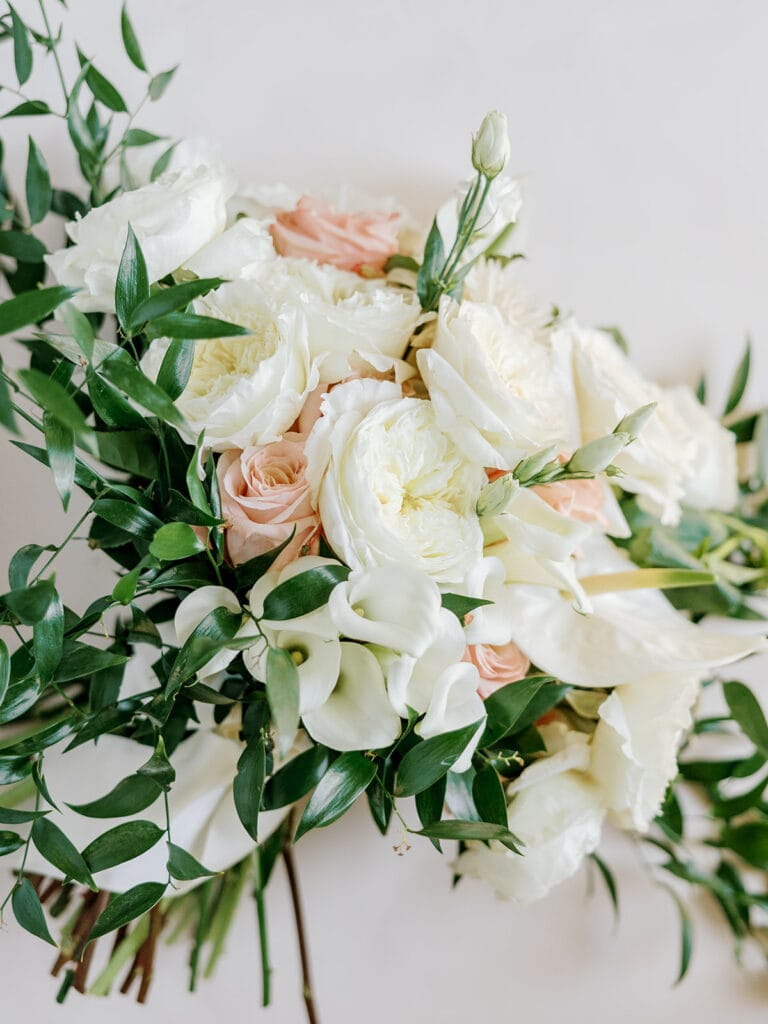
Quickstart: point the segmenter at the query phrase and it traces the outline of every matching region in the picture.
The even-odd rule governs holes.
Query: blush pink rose
[[[480,697],[484,700],[497,690],[510,683],[518,681],[525,677],[530,667],[530,661],[513,642],[503,645],[477,644],[468,646],[463,659],[475,665],[481,678],[477,691]]]
[[[319,547],[320,519],[311,504],[308,484],[305,477],[306,465],[303,435],[288,433],[282,440],[265,445],[226,451],[220,457],[217,468],[223,516],[227,523],[225,534],[227,553],[232,564],[238,565],[283,543],[295,528],[294,537],[273,564],[279,569],[304,554],[316,554]]]
[[[557,512],[576,520],[587,523],[596,521],[607,525],[603,513],[603,508],[605,497],[603,487],[598,479],[579,479],[534,486],[533,490]]]
[[[276,250],[282,256],[315,260],[348,271],[360,272],[364,268],[382,273],[387,260],[398,251],[398,213],[341,213],[323,202],[303,196],[294,210],[278,212],[270,230]]]

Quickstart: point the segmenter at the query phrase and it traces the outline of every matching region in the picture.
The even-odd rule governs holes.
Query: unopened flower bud
[[[518,485],[511,473],[505,473],[504,475],[485,485],[480,492],[477,503],[476,510],[479,517],[495,516],[505,511],[514,492]]]
[[[628,433],[615,433],[592,441],[577,450],[566,465],[566,469],[571,472],[582,472],[597,474],[605,471],[615,456],[633,439]]]
[[[476,170],[490,179],[497,177],[507,164],[510,154],[510,145],[506,115],[498,111],[491,111],[484,118],[477,134],[473,137],[472,156],[472,163]]]
[[[631,438],[635,439],[638,435],[656,408],[657,404],[655,401],[639,408],[633,412],[625,416],[616,427],[614,433],[624,433],[629,434]]]

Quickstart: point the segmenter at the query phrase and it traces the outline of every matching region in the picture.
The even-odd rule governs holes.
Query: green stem
[[[31,840],[31,829],[26,841],[21,864],[15,881],[11,889],[6,896],[2,904],[0,904],[0,920],[2,920],[2,915],[5,908],[12,897],[13,893],[17,890],[23,881],[25,866],[27,861]],[[39,789],[36,789],[35,807],[35,811],[40,810],[40,801],[41,797]],[[42,753],[39,760],[42,761]]]
[[[64,539],[37,573],[32,581],[29,585],[30,586],[39,580],[42,575],[48,568],[72,539],[77,531],[86,519],[91,513],[94,502],[92,501],[84,512],[68,533]]]
[[[61,86],[65,104],[65,109],[69,109],[69,95],[66,84],[61,63],[59,57],[56,44],[53,39],[53,35],[45,7],[44,0],[38,0],[38,3],[48,37],[51,43],[50,50],[54,58],[58,76]]]
[[[259,940],[261,956],[262,974],[262,1007],[270,1006],[271,996],[271,980],[272,970],[269,952],[266,909],[264,895],[264,885],[260,851],[256,849],[253,856],[255,867],[254,899],[257,913]]]

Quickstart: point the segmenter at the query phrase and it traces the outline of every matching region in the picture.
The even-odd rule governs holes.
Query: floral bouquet
[[[768,579],[767,417],[739,412],[749,370],[749,349],[737,370],[722,422],[704,407],[705,387],[662,389],[640,375],[618,329],[590,329],[525,294],[515,245],[520,189],[502,174],[510,156],[506,120],[491,112],[472,141],[473,178],[444,203],[426,232],[395,201],[301,195],[284,186],[243,185],[206,146],[163,139],[136,126],[124,97],[79,48],[76,78],[64,74],[61,39],[40,2],[41,24],[28,26],[10,4],[0,23],[14,53],[17,101],[2,117],[59,116],[74,146],[86,187],[79,194],[54,188],[43,152],[30,137],[23,200],[0,178],[2,271],[9,298],[0,305],[0,334],[15,335],[29,360],[0,380],[0,417],[19,448],[48,469],[65,511],[76,489],[85,503],[63,542],[24,545],[12,558],[0,608],[0,851],[11,871],[3,905],[22,927],[57,947],[61,992],[148,991],[160,934],[190,939],[191,986],[216,963],[242,893],[253,893],[261,938],[264,1004],[269,1001],[270,965],[264,891],[278,858],[286,863],[299,927],[308,1017],[315,1019],[292,848],[308,831],[333,825],[359,797],[401,853],[416,836],[445,853],[455,877],[481,878],[513,902],[536,901],[592,858],[616,900],[616,881],[597,851],[609,822],[655,848],[654,877],[672,877],[710,891],[737,941],[761,941],[768,853],[768,724],[749,688],[716,672],[765,646],[760,624],[727,629],[722,619],[757,620]],[[55,561],[68,543],[85,541],[115,561],[115,587],[78,610],[62,602]],[[63,94],[53,106],[24,92],[35,58],[55,60]],[[173,72],[150,73],[125,8],[122,41],[156,101]],[[55,233],[63,219],[68,244],[50,253],[37,228]],[[683,923],[681,977],[690,957],[690,923],[675,885]],[[697,713],[704,686],[717,696],[714,713]]]

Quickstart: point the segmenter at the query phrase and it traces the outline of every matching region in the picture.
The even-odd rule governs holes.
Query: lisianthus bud
[[[585,472],[595,474],[605,471],[616,455],[634,439],[627,433],[615,433],[605,437],[594,440],[579,448],[573,455],[565,467],[569,472]]]
[[[491,111],[484,118],[477,134],[473,138],[472,157],[473,167],[489,179],[497,177],[507,164],[510,154],[510,145],[506,115],[498,111]]]

